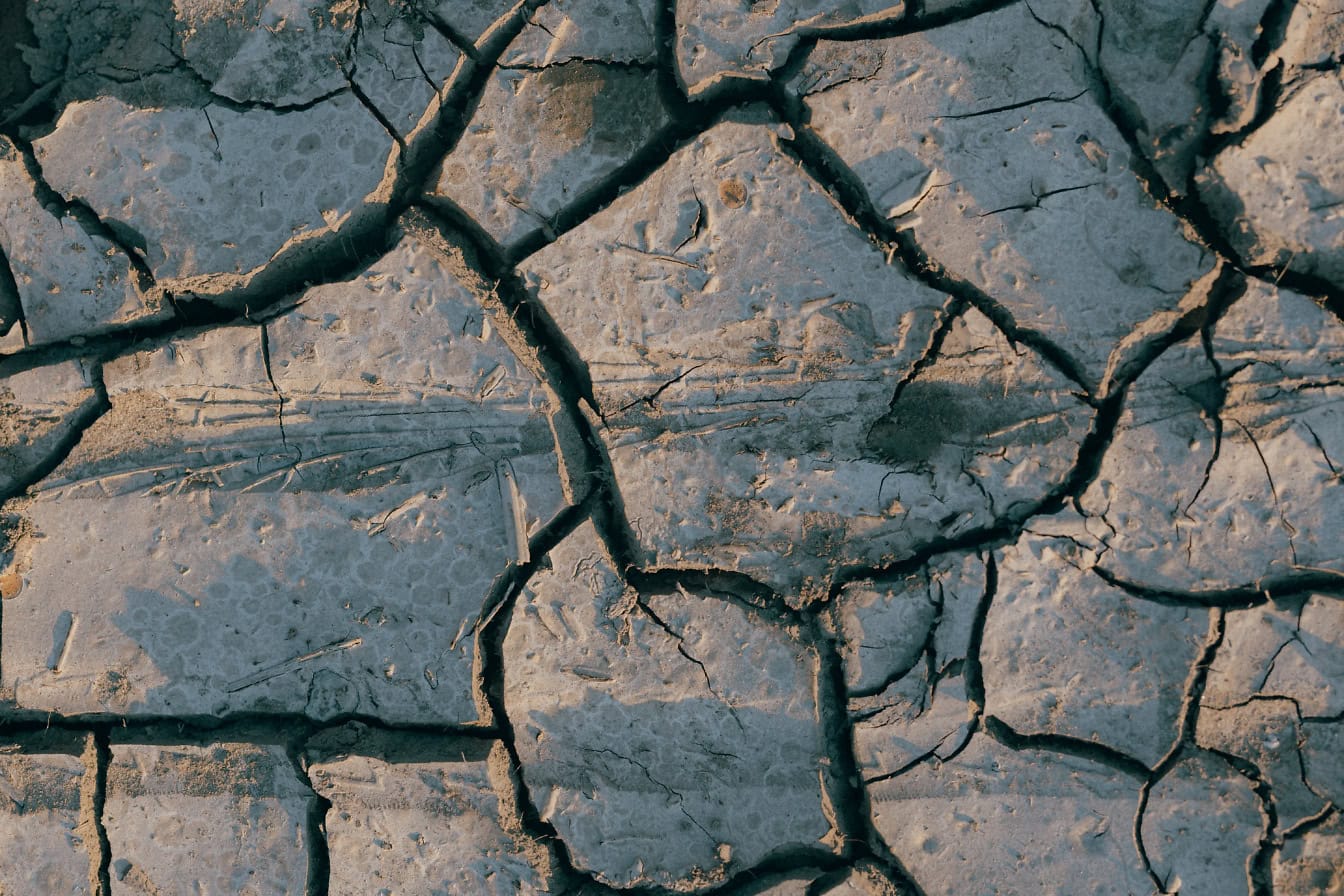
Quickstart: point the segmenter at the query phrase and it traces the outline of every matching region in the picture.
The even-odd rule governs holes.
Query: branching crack
[[[33,184],[35,200],[49,211],[59,210],[58,219],[63,215],[70,215],[89,237],[104,240],[118,249],[127,259],[136,277],[138,286],[142,293],[150,291],[154,286],[154,278],[142,254],[145,250],[144,239],[123,223],[103,221],[86,201],[78,198],[66,198],[48,184],[32,143],[16,135],[8,135],[11,141],[18,150],[26,171]],[[130,243],[133,238],[139,246]]]

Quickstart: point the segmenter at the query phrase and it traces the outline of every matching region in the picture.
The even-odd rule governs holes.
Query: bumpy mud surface
[[[1340,0],[980,0],[522,0],[58,1],[0,6],[0,484],[4,536],[0,620],[0,892],[20,894],[930,894],[1344,894],[1344,89]]]

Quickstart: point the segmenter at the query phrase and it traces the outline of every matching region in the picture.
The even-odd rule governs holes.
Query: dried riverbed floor
[[[1030,0],[658,0],[58,1],[3,6],[0,28],[0,894],[707,894],[773,896],[932,894],[1344,894],[1344,37],[1341,0]]]

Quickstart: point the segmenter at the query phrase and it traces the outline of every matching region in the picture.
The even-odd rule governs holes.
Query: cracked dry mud
[[[849,0],[352,0],[348,1],[46,0],[0,8],[0,894],[721,894],[725,896],[932,896],[936,894],[1344,894],[1344,159],[1344,4],[1337,0]]]

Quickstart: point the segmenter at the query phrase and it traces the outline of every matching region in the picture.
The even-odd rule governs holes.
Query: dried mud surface
[[[0,893],[864,896],[1079,894],[1344,895],[1344,110],[1344,6],[1337,0],[850,0],[341,0],[55,0],[0,9]]]

